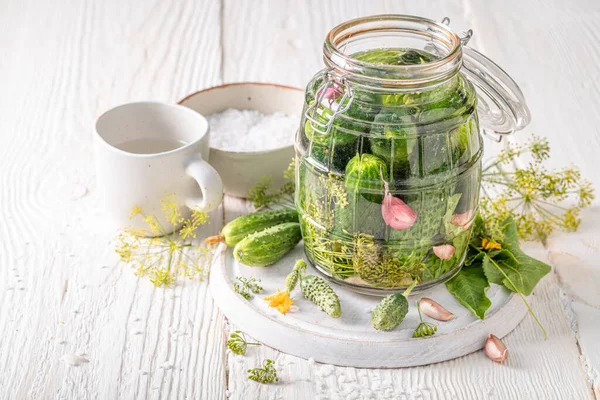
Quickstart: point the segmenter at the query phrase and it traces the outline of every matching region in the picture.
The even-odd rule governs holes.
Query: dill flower
[[[196,232],[199,227],[209,223],[207,214],[193,209],[189,218],[183,218],[183,210],[179,207],[174,194],[169,194],[161,202],[165,217],[171,226],[167,228],[162,226],[156,216],[146,215],[140,207],[136,206],[131,210],[130,217],[139,215],[147,225],[147,229],[127,228],[117,236],[115,249],[122,262],[129,264],[134,270],[135,275],[149,277],[150,282],[159,287],[172,287],[180,276],[201,279],[205,279],[215,249],[205,244],[193,245],[191,240],[196,238]],[[181,229],[177,232],[176,228],[181,225]],[[143,237],[150,234],[156,237]],[[170,234],[165,233],[172,230]]]
[[[268,359],[264,361],[262,368],[256,368],[248,370],[248,379],[264,384],[278,382],[277,372],[274,366],[274,360]]]
[[[260,343],[252,342],[248,342],[243,334],[239,329],[230,334],[230,338],[227,342],[228,347],[234,354],[239,355],[245,355],[248,345],[260,345]]]
[[[581,221],[579,217],[581,209],[589,206],[594,198],[594,193],[590,182],[582,178],[579,169],[573,166],[555,170],[548,170],[542,163],[550,157],[550,149],[547,139],[533,136],[526,144],[510,144],[485,166],[482,171],[482,188],[484,196],[480,204],[485,221],[503,221],[512,215],[516,223],[519,235],[522,239],[544,241],[554,230],[576,231]],[[516,157],[528,156],[530,160],[525,167],[516,167],[512,165]]]
[[[281,206],[290,208],[294,208],[294,197],[293,199],[295,188],[294,180],[295,168],[295,157],[284,172],[283,176],[286,181],[282,187],[276,190],[272,190],[272,177],[262,177],[248,192],[247,199],[252,202],[256,209],[261,209],[270,208],[273,206]]]

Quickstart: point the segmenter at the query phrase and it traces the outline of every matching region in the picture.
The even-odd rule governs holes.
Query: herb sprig
[[[437,330],[437,325],[433,323],[423,321],[419,303],[418,300],[416,303],[420,321],[419,325],[415,329],[413,333],[413,338],[425,337],[434,335]]]
[[[284,171],[283,176],[286,181],[281,188],[274,190],[272,189],[272,177],[262,177],[250,190],[246,198],[251,201],[256,209],[267,209],[275,206],[279,206],[289,208],[294,208],[294,197],[295,185],[294,181],[295,167],[295,159],[292,160],[287,169]]]
[[[582,178],[579,169],[573,166],[555,170],[547,170],[543,164],[550,156],[550,148],[547,139],[534,136],[524,145],[509,144],[494,158],[489,161],[482,171],[482,188],[484,195],[481,201],[481,211],[485,218],[489,230],[493,230],[492,239],[502,239],[497,225],[511,216],[514,218],[518,233],[522,239],[544,241],[555,230],[575,231],[581,222],[579,215],[583,208],[589,206],[594,198],[594,192],[590,182]],[[531,160],[525,167],[514,167],[515,160],[527,155]]]
[[[252,293],[257,294],[259,293],[264,289],[258,284],[262,281],[253,277],[248,278],[241,276],[236,276],[236,281],[234,284],[234,291],[239,294],[246,299],[249,300],[252,298]]]
[[[135,269],[135,274],[139,276],[148,276],[151,283],[158,287],[172,287],[179,276],[202,279],[206,277],[214,251],[209,245],[193,245],[192,240],[196,238],[196,232],[199,227],[209,223],[209,218],[206,213],[191,209],[191,215],[188,219],[183,217],[183,209],[179,206],[175,194],[169,194],[161,201],[164,215],[170,226],[165,228],[156,216],[148,215],[138,206],[134,207],[130,214],[130,218],[142,218],[147,225],[145,229],[127,228],[118,235],[116,242],[116,251],[122,262],[129,264]]]
[[[260,343],[248,342],[243,334],[239,329],[230,334],[230,338],[227,342],[228,347],[234,354],[241,355],[245,355],[248,345],[261,345]]]
[[[274,366],[274,361],[270,359],[266,359],[263,363],[263,367],[256,368],[248,370],[248,379],[264,384],[274,383],[279,381],[277,376],[277,372]]]

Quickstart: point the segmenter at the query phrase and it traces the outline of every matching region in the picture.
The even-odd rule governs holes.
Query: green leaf
[[[466,266],[470,266],[473,264],[481,265],[481,263],[484,257],[484,253],[474,250],[469,246],[467,256],[464,263]]]
[[[517,269],[519,265],[518,261],[510,251],[504,249],[499,251],[491,252],[487,254],[483,253],[478,253],[482,256],[481,258],[483,270],[489,282],[500,285],[504,285],[505,276],[498,269],[494,264],[494,261],[510,278],[509,272],[513,269]]]
[[[462,193],[458,193],[449,197],[447,201],[446,210],[444,217],[444,231],[446,235],[451,237],[456,235],[460,233],[463,229],[462,227],[456,226],[451,223],[453,214],[460,200]]]
[[[546,264],[527,255],[520,249],[518,239],[517,229],[513,219],[510,216],[503,224],[504,241],[502,242],[503,250],[494,255],[488,254],[483,261],[483,269],[487,277],[490,282],[503,285],[508,289],[514,292],[519,292],[525,295],[530,295],[537,284],[543,276],[550,272],[551,267]],[[509,279],[506,278],[498,269],[499,267]]]
[[[472,263],[472,266],[463,268],[456,276],[446,283],[449,292],[464,306],[481,319],[484,319],[485,314],[491,305],[491,302],[487,296],[486,293],[490,286],[482,269],[480,263]]]

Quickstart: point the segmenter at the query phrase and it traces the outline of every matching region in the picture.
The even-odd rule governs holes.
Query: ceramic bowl
[[[280,112],[290,115],[299,115],[303,110],[304,91],[296,88],[273,84],[247,82],[222,85],[206,89],[187,96],[178,103],[205,116],[231,108],[256,110],[265,114]],[[294,156],[293,136],[289,145],[269,150],[259,151],[232,151],[210,148],[209,162],[218,172],[222,179],[225,193],[232,196],[245,198],[248,192],[263,176],[271,177],[274,189],[284,185],[283,172],[288,166]]]

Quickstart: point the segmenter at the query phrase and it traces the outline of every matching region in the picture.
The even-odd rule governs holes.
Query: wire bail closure
[[[336,73],[332,68],[323,71],[324,82],[318,88],[316,93],[315,100],[307,109],[304,116],[309,120],[312,128],[319,134],[326,135],[330,132],[335,118],[349,109],[354,97],[354,92],[347,82],[346,78]]]
[[[477,89],[478,103],[478,111],[481,123],[481,130],[485,136],[497,142],[501,141],[503,137],[513,134],[517,131],[523,129],[530,121],[530,113],[521,90],[514,80],[500,67],[487,57],[467,45],[473,35],[474,30],[470,29],[459,36],[463,54],[463,64],[461,71]],[[449,27],[450,18],[444,17],[440,23]]]

